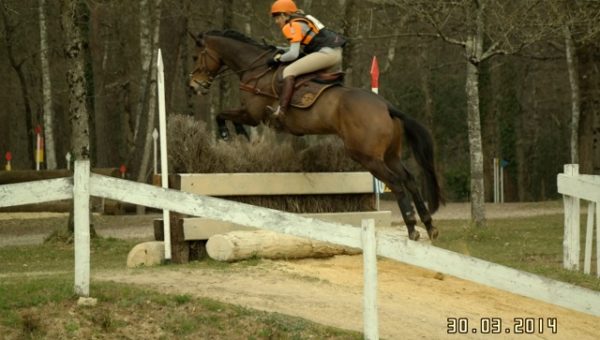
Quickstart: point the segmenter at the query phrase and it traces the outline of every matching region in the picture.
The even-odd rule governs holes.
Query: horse
[[[437,239],[439,233],[430,216],[444,203],[435,167],[432,136],[426,128],[414,119],[398,110],[380,96],[366,90],[338,85],[326,89],[311,106],[306,108],[290,107],[283,117],[273,118],[269,108],[277,104],[277,97],[272,84],[276,69],[267,66],[267,62],[278,51],[275,47],[259,43],[235,30],[204,32],[195,37],[197,51],[194,58],[194,67],[189,77],[189,87],[199,95],[207,94],[213,81],[228,69],[239,77],[241,92],[241,107],[221,112],[217,117],[246,125],[256,126],[262,123],[276,126],[282,130],[295,135],[316,134],[336,134],[342,141],[347,154],[390,188],[395,196],[411,240],[418,240],[421,234],[415,229],[416,221],[413,204],[431,240]],[[403,144],[405,138],[410,146],[414,157],[422,169],[428,200],[426,205],[415,177],[402,161]]]

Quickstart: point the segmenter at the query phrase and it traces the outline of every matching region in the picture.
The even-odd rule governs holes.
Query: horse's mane
[[[253,45],[254,46],[259,47],[263,49],[275,49],[276,47],[271,45],[263,44],[265,43],[260,43],[249,37],[237,31],[227,29],[229,30],[213,30],[205,32],[199,36],[201,37],[204,35],[219,36],[232,39]]]

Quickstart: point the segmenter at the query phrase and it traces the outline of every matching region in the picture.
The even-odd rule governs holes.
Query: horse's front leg
[[[224,140],[228,140],[230,135],[229,130],[226,124],[226,120],[233,121],[237,134],[243,134],[249,141],[249,136],[245,129],[244,129],[243,125],[248,125],[255,126],[259,124],[253,120],[248,112],[245,108],[239,108],[237,109],[232,109],[223,111],[219,114],[216,117],[218,128],[219,137]]]

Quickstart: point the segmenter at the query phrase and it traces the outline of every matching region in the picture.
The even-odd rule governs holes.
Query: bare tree
[[[157,69],[155,64],[158,59],[158,51],[154,46],[158,45],[160,29],[161,5],[162,0],[153,0],[152,22],[153,32],[150,43],[151,55],[150,84],[148,98],[148,110],[144,138],[144,142],[142,150],[141,149],[142,155],[137,181],[140,182],[146,182],[149,175],[149,171],[150,155],[152,151],[152,133],[155,123],[157,103],[156,104],[157,96]],[[142,206],[138,206],[137,211],[139,214],[143,214],[146,208]],[[168,169],[163,169],[160,171],[168,171]]]
[[[81,0],[63,0],[61,4],[61,21],[64,37],[64,52],[68,66],[67,77],[67,83],[69,90],[68,110],[71,127],[71,151],[75,160],[90,160],[90,115],[87,104],[88,88],[85,73],[85,50],[88,46],[87,42],[82,34],[80,26],[85,19],[86,6]],[[71,209],[67,229],[70,234],[74,233],[73,209]],[[89,234],[93,237],[97,234],[92,224]]]
[[[571,163],[580,163],[580,150],[581,144],[580,140],[581,101],[581,89],[577,50],[577,46],[583,46],[594,42],[600,34],[600,5],[596,2],[585,2],[557,1],[547,0],[547,16],[552,19],[548,21],[548,25],[554,25],[561,28],[564,41],[564,49],[566,64],[569,75],[569,81],[571,96],[570,152],[570,159]],[[596,123],[600,125],[600,121]]]
[[[48,52],[46,16],[45,14],[46,0],[39,0],[38,6],[39,16],[40,38],[40,55],[42,79],[43,114],[45,145],[46,164],[48,169],[56,169],[57,165],[56,156],[56,151],[53,125],[54,121],[54,116],[52,96],[52,84],[50,74],[50,70]]]
[[[65,37],[64,51],[69,65],[67,73],[67,82],[69,89],[69,102],[68,111],[72,129],[71,144],[71,149],[75,160],[89,159],[90,153],[89,124],[89,113],[87,105],[87,87],[84,69],[84,51],[86,44],[83,39],[79,25],[79,20],[81,20],[81,7],[83,4],[77,0],[63,0],[62,5],[61,21]]]

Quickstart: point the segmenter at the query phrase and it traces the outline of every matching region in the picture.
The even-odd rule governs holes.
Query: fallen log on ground
[[[254,230],[252,231],[234,231],[224,234],[215,235],[210,237],[206,245],[207,254],[213,259],[228,262],[246,259],[254,257],[274,259],[293,259],[315,257],[330,257],[336,255],[360,254],[362,250],[313,240],[283,234],[265,230]]]

